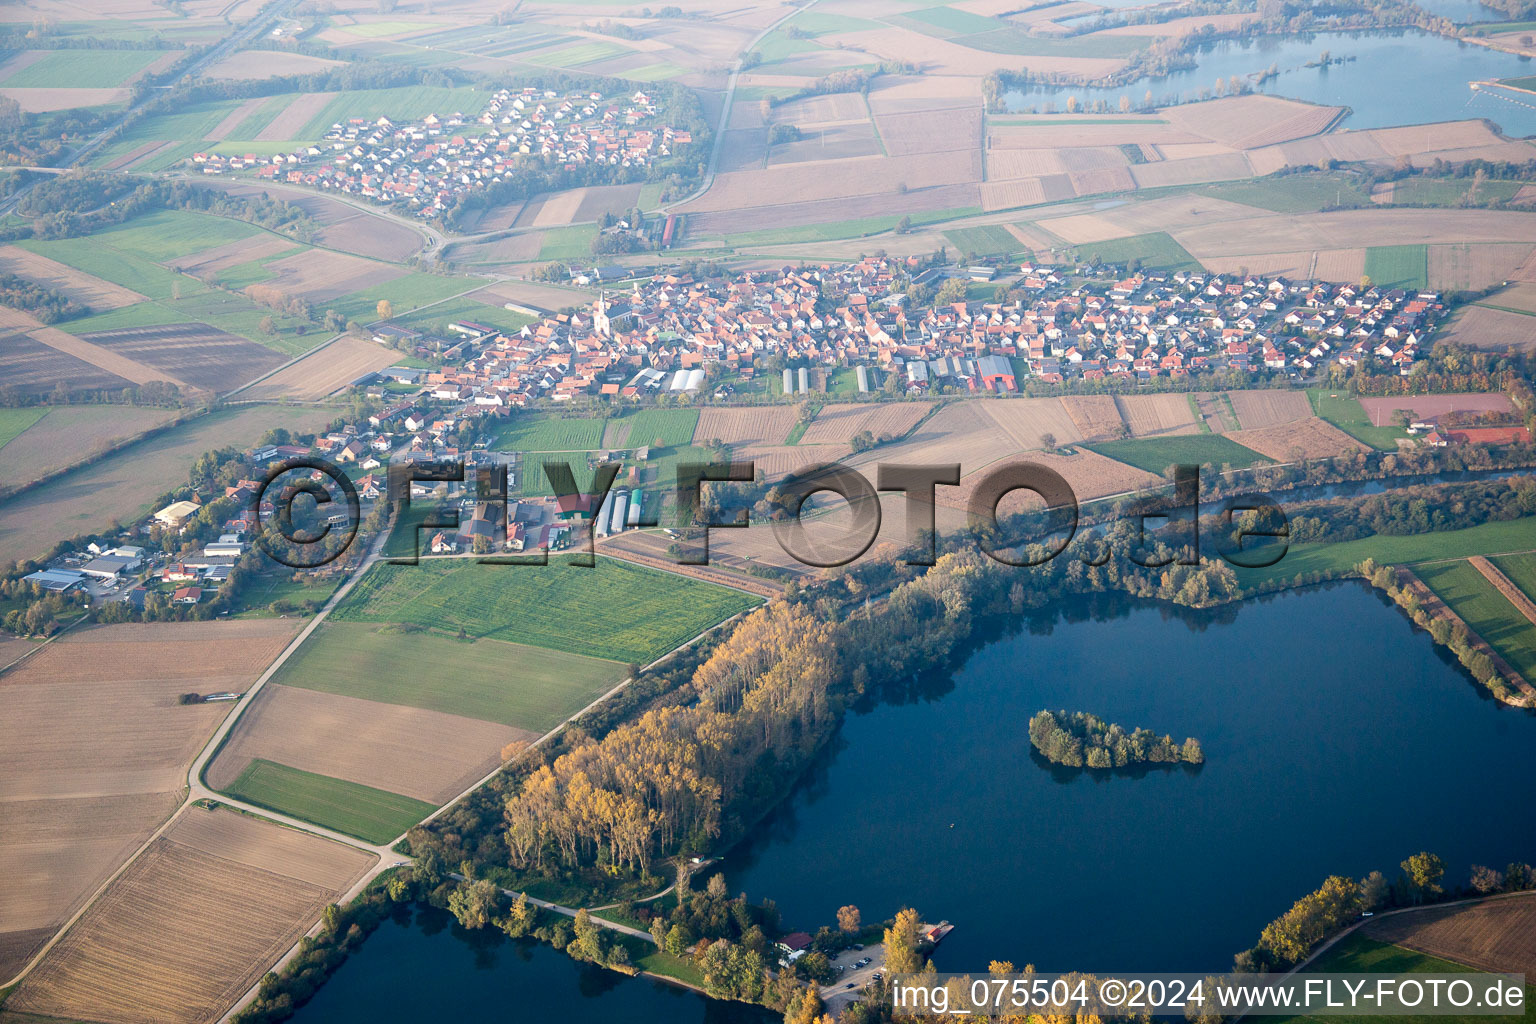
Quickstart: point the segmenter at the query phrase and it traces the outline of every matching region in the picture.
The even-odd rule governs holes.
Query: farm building
[[[126,572],[136,569],[140,564],[140,559],[130,556],[112,554],[99,556],[82,566],[80,571],[86,575],[105,580],[115,578]]]
[[[72,570],[54,569],[44,569],[32,573],[24,577],[25,581],[39,586],[48,591],[56,593],[66,593],[77,588],[84,588],[88,580],[83,573]]]

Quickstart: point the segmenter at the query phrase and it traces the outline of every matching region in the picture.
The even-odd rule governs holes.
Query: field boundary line
[[[1536,604],[1485,556],[1477,555],[1469,557],[1469,563],[1483,575],[1532,625],[1536,627]]]
[[[1466,633],[1473,648],[1488,657],[1497,671],[1515,685],[1524,695],[1528,702],[1536,702],[1536,689],[1443,598],[1409,568],[1401,567],[1397,570],[1399,578],[1415,596],[1419,598],[1427,612],[1433,617],[1449,621],[1454,626],[1459,625]]]

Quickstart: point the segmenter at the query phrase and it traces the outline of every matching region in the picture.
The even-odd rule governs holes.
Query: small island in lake
[[[1160,737],[1148,729],[1138,728],[1130,732],[1089,713],[1041,710],[1029,721],[1029,735],[1032,745],[1046,758],[1056,764],[1070,767],[1102,769],[1129,767],[1146,764],[1203,764],[1204,756],[1199,741],[1188,737],[1181,745],[1167,735]]]

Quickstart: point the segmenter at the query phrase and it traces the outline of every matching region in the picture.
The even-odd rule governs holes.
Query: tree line
[[[0,305],[23,310],[44,323],[50,324],[87,315],[92,311],[87,306],[55,290],[11,273],[2,273],[0,277]]]

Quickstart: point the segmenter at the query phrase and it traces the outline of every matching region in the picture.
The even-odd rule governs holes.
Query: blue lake
[[[907,905],[958,925],[935,957],[940,969],[981,970],[994,958],[1056,970],[1220,970],[1256,940],[1263,925],[1332,873],[1396,872],[1402,858],[1426,848],[1446,858],[1449,882],[1463,884],[1472,862],[1502,865],[1536,856],[1536,822],[1504,783],[1536,773],[1536,716],[1497,705],[1396,608],[1363,584],[1342,584],[1264,599],[1209,616],[1123,601],[1077,602],[1043,632],[1020,632],[979,649],[953,677],[921,681],[898,702],[879,701],[849,716],[834,750],[780,811],[726,859],[731,889],[777,900],[787,923],[812,930],[851,902],[871,921]],[[1032,755],[1026,722],[1040,708],[1085,710],[1122,724],[1201,739],[1206,765],[1108,777],[1054,769]]]
[[[1416,30],[1317,33],[1305,36],[1262,36],[1245,40],[1221,40],[1209,44],[1197,53],[1198,67],[1159,78],[1143,78],[1116,88],[1042,87],[1005,93],[1008,109],[1015,112],[1044,111],[1047,103],[1064,112],[1073,96],[1086,108],[1102,98],[1115,111],[1123,95],[1139,108],[1149,89],[1156,104],[1199,99],[1203,90],[1213,90],[1218,79],[1255,75],[1275,65],[1280,73],[1254,88],[1260,92],[1322,104],[1352,107],[1344,127],[1358,129],[1486,117],[1511,136],[1536,135],[1536,107],[1529,106],[1532,97],[1471,91],[1472,81],[1518,77],[1536,73],[1536,66],[1530,59]],[[1324,53],[1355,59],[1325,67],[1305,67]]]

